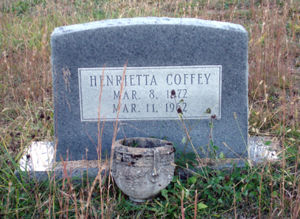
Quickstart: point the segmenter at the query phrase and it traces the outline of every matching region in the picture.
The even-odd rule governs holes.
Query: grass
[[[300,151],[299,112],[300,65],[299,50],[300,27],[299,22],[299,2],[291,0],[286,1],[276,0],[232,0],[150,1],[92,0],[88,1],[76,0],[71,1],[63,0],[57,2],[46,0],[5,0],[0,2],[0,134],[0,194],[0,216],[6,218],[53,218],[78,217],[89,218],[97,217],[116,218],[196,218],[222,218],[243,216],[264,218],[265,217],[298,218],[300,209],[299,157]],[[25,172],[18,179],[13,172],[19,168],[17,163],[24,149],[33,140],[53,140],[53,113],[50,54],[50,35],[54,28],[59,26],[111,18],[132,17],[136,16],[155,16],[188,17],[226,21],[242,24],[249,31],[249,103],[250,107],[249,132],[254,135],[276,136],[281,142],[280,163],[266,163],[256,167],[248,166],[241,168],[236,167],[231,170],[215,170],[204,167],[192,174],[187,165],[186,159],[178,160],[177,164],[183,168],[185,172],[177,172],[172,182],[158,197],[141,205],[134,205],[119,191],[108,177],[98,176],[95,180],[83,178],[80,184],[68,178],[57,180],[51,176],[49,181],[42,183],[28,177]]]

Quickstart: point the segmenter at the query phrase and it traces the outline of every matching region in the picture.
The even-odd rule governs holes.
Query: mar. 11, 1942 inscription
[[[161,120],[178,119],[178,109],[180,109],[185,119],[205,119],[215,115],[217,119],[221,119],[221,99],[222,65],[209,65],[207,66],[174,66],[152,67],[127,67],[124,82],[124,88],[121,101],[119,120]],[[80,107],[81,121],[98,121],[99,98],[101,85],[101,80],[103,80],[102,88],[101,107],[100,120],[111,121],[116,120],[123,70],[123,68],[105,68],[103,79],[102,75],[103,68],[78,68]]]

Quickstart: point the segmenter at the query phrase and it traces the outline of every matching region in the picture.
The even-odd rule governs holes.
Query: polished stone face
[[[124,89],[121,101],[121,105],[118,119],[121,121],[138,120],[142,121],[149,120],[178,120],[178,111],[181,110],[185,119],[209,119],[213,114],[217,119],[221,119],[221,84],[222,80],[221,73],[222,71],[221,66],[158,66],[154,67],[127,67],[124,77]],[[120,96],[120,88],[122,80],[123,68],[81,68],[78,73],[79,81],[80,113],[82,122],[90,121],[95,123],[99,119],[109,121],[116,121],[118,109],[118,104]],[[98,98],[102,88],[101,100]],[[101,112],[99,116],[98,111],[101,105]]]
[[[211,139],[218,149],[217,153],[223,152],[226,157],[243,157],[247,156],[246,146],[248,141],[247,48],[247,33],[244,28],[239,25],[227,23],[194,19],[160,18],[133,18],[125,19],[108,20],[56,28],[51,36],[52,54],[55,130],[57,145],[57,160],[64,159],[77,160],[85,158],[96,159],[99,155],[98,145],[99,131],[103,126],[102,139],[102,156],[109,153],[113,136],[114,123],[116,119],[124,64],[128,62],[124,82],[124,90],[122,94],[117,138],[130,137],[150,137],[165,138],[173,142],[178,151],[183,150],[185,144],[182,140],[186,135],[180,118],[183,118],[194,145],[199,151],[201,155],[206,156],[207,146]],[[102,82],[101,103],[99,96]],[[189,143],[186,151],[192,151]]]

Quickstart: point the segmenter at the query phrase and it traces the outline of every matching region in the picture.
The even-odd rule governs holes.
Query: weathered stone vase
[[[159,193],[163,189],[170,183],[173,177],[175,168],[174,161],[174,154],[175,150],[172,143],[164,140],[149,138],[128,138],[116,141],[114,148],[114,155],[111,173],[117,185],[132,201],[139,202],[143,202]]]

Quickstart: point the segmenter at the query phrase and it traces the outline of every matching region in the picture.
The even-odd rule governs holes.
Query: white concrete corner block
[[[32,142],[32,143],[25,152],[21,159],[19,163],[20,165],[20,169],[23,171],[50,171],[52,168],[54,163],[55,151],[54,142],[40,141],[38,142]]]
[[[260,163],[266,161],[275,161],[279,160],[278,153],[279,155],[280,150],[280,146],[279,142],[277,138],[274,138],[262,136],[253,136],[249,138],[248,153],[249,158],[252,162],[256,163]]]

